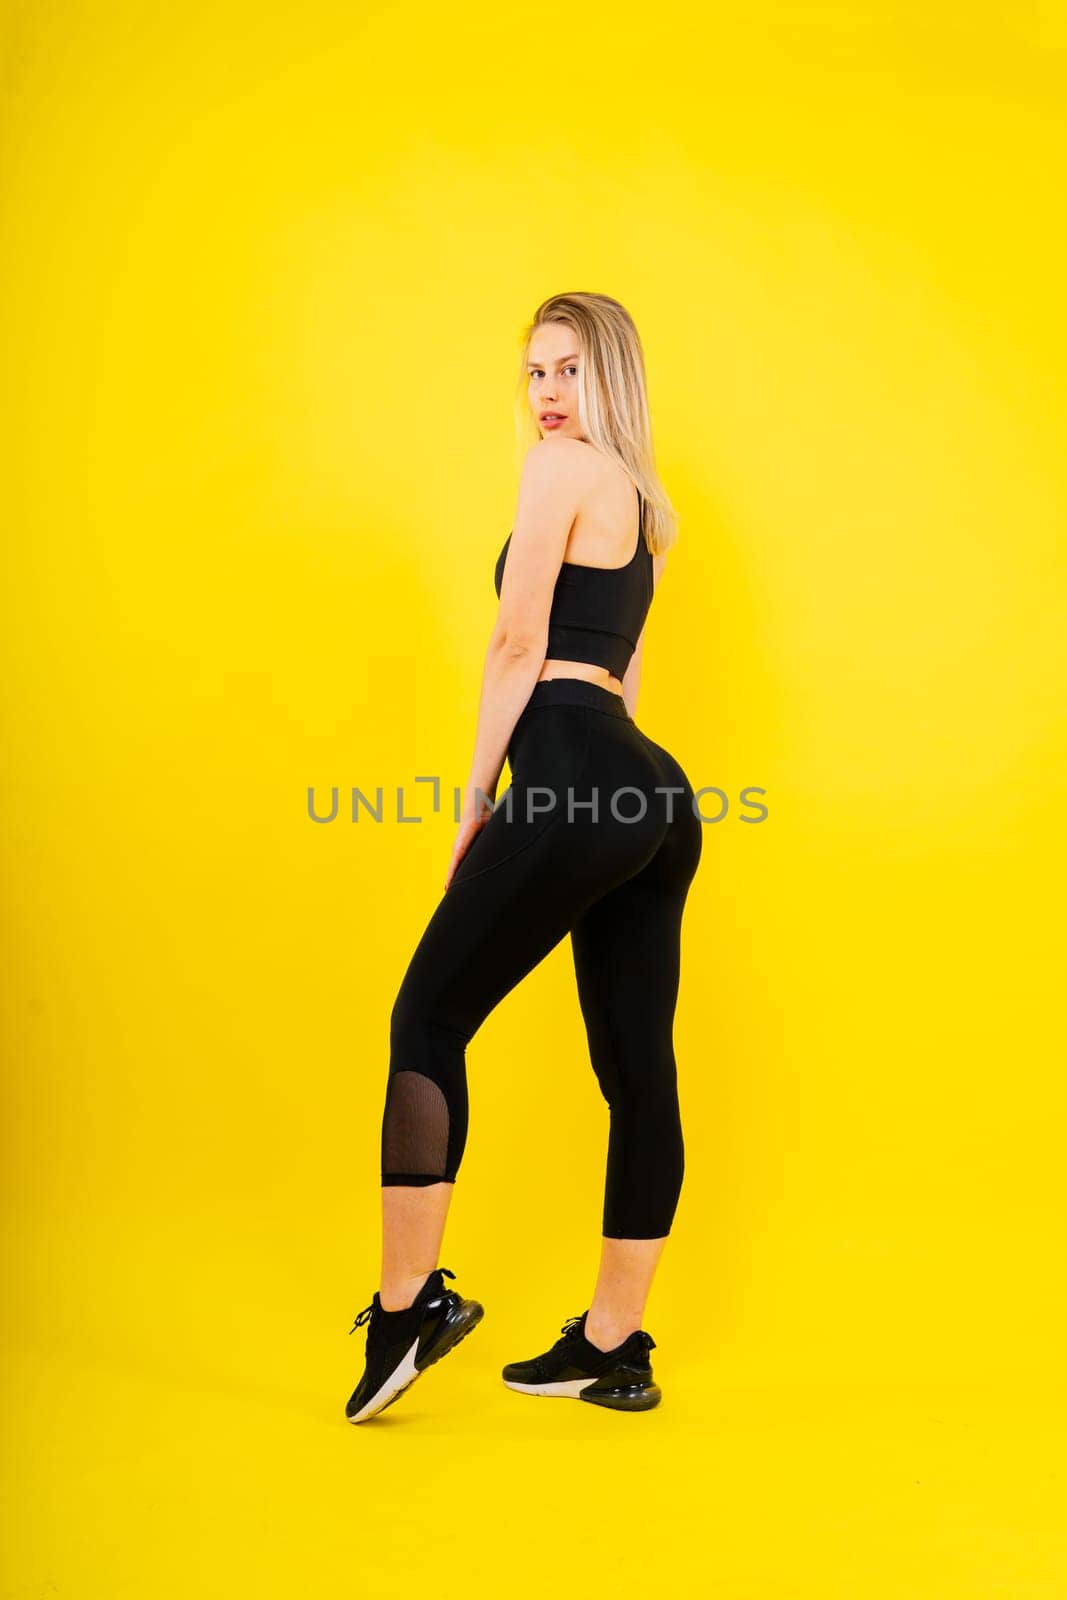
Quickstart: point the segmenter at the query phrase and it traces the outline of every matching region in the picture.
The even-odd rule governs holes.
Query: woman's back
[[[636,548],[628,561],[619,566],[609,567],[563,560],[553,593],[545,659],[586,663],[604,668],[621,682],[640,637],[654,593],[653,558],[644,535],[644,502],[638,492],[638,528]],[[498,557],[494,577],[496,592],[499,598],[511,537],[510,533]]]

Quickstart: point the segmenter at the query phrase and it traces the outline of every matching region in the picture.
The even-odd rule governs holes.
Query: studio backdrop
[[[623,1594],[1043,1596],[1059,1590],[1051,1498],[1064,1334],[1062,813],[1064,802],[1064,28],[1051,7],[598,5],[565,16],[485,6],[193,3],[176,6],[13,4],[4,25],[2,257],[6,941],[5,1358],[13,1432],[6,1595],[339,1594],[417,1562],[420,1593],[533,1596],[598,1581]],[[575,288],[618,297],[642,333],[659,470],[680,524],[647,630],[637,724],[679,757],[701,797],[705,854],[686,910],[675,1039],[686,1146],[686,1182],[649,1311],[672,1389],[647,1419],[520,1405],[498,1369],[586,1303],[599,1243],[607,1110],[591,1070],[566,940],[495,1010],[469,1046],[470,1136],[442,1258],[488,1306],[484,1330],[378,1432],[346,1429],[341,1409],[358,1367],[348,1325],[378,1283],[378,1136],[395,987],[442,890],[474,736],[482,661],[496,611],[492,567],[513,519],[519,465],[512,406],[521,331],[543,297]],[[641,1532],[624,1559],[602,1532],[622,1520]]]

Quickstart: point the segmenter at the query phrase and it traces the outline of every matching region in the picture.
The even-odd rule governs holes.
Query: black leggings
[[[702,852],[702,828],[689,781],[676,759],[639,730],[620,695],[584,680],[561,678],[536,683],[507,747],[513,781],[461,860],[409,963],[391,1013],[389,1070],[381,1139],[382,1185],[422,1185],[455,1180],[466,1142],[468,1111],[465,1047],[487,1016],[519,981],[570,932],[579,997],[594,1071],[610,1110],[603,1232],[609,1238],[659,1238],[670,1234],[685,1167],[672,1032],[680,969],[680,933],[684,904]],[[538,1125],[544,1122],[544,1106],[534,1085]],[[517,1085],[517,1110],[525,1103]]]

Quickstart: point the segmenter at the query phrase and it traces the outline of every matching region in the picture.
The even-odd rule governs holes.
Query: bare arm
[[[466,788],[467,794],[472,795],[476,789],[494,799],[504,763],[511,734],[529,697],[544,660],[548,636],[545,629],[545,644],[538,648],[536,641],[511,640],[495,628],[489,644],[483,669],[474,752]]]
[[[500,777],[512,733],[545,661],[552,600],[567,541],[577,510],[586,467],[583,444],[573,451],[568,440],[541,440],[527,452],[520,481],[516,513],[501,589],[498,612],[486,654],[469,784],[491,794]]]
[[[464,794],[464,809],[445,886],[488,813],[482,810],[478,791],[494,800],[512,732],[539,676],[546,654],[552,600],[568,537],[576,515],[587,468],[584,443],[562,439],[538,441],[527,453],[521,474],[515,518],[502,583],[497,617],[491,634],[484,663],[473,756]]]

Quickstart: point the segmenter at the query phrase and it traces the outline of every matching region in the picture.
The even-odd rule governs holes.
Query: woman
[[[647,1410],[661,1399],[648,1356],[655,1342],[641,1326],[652,1279],[676,1211],[684,1164],[672,1032],[679,978],[681,915],[703,844],[691,783],[674,757],[639,730],[634,720],[645,621],[676,525],[655,472],[640,339],[628,312],[612,298],[578,292],[552,297],[538,308],[523,345],[524,406],[541,434],[525,454],[514,526],[496,564],[498,612],[486,655],[473,760],[446,885],[403,979],[391,1016],[391,1053],[381,1137],[383,1236],[381,1287],[352,1327],[368,1324],[365,1371],[345,1410],[355,1424],[377,1414],[476,1325],[484,1308],[444,1285],[455,1274],[436,1265],[467,1130],[466,1044],[500,1000],[569,933],[593,1068],[610,1111],[601,1265],[590,1309],[564,1322],[561,1338],[541,1356],[504,1367],[504,1381],[518,1392],[569,1396],[623,1410]],[[493,806],[505,756],[513,777],[508,792]]]

